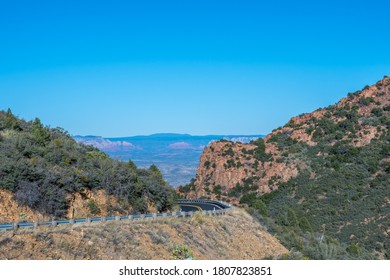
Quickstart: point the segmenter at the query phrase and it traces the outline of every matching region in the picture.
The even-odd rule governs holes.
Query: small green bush
[[[175,244],[171,252],[171,255],[174,260],[179,260],[194,259],[194,256],[192,250],[191,251],[187,245],[183,245]]]
[[[88,202],[88,207],[90,214],[95,215],[97,215],[101,213],[101,211],[97,203],[94,199],[90,199]]]

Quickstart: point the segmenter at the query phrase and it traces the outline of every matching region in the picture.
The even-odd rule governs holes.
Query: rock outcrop
[[[256,149],[263,149],[254,142],[247,144],[235,143],[224,141],[213,142],[204,150],[194,183],[190,188],[182,188],[178,191],[190,198],[200,197],[221,198],[234,203],[238,203],[241,196],[249,191],[255,191],[260,195],[277,189],[279,184],[297,176],[300,170],[308,169],[306,162],[298,157],[290,157],[288,153],[280,143],[284,141],[299,142],[310,147],[316,146],[318,142],[324,140],[327,136],[336,132],[335,139],[329,139],[331,145],[341,141],[347,141],[357,148],[370,144],[373,139],[377,139],[388,129],[385,123],[378,123],[373,117],[388,114],[390,101],[390,78],[386,77],[374,85],[365,87],[362,91],[358,91],[350,94],[334,105],[292,118],[284,127],[276,129],[264,138],[263,157],[256,156]]]

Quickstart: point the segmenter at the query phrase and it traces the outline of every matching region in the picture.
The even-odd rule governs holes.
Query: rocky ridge
[[[241,196],[248,191],[255,191],[260,195],[277,190],[279,183],[285,182],[297,176],[300,170],[309,169],[305,162],[298,158],[291,158],[287,161],[283,159],[289,156],[283,148],[277,145],[276,140],[281,137],[285,137],[288,141],[304,143],[309,146],[316,146],[328,133],[326,125],[331,122],[332,130],[341,130],[330,145],[343,141],[350,141],[353,146],[360,147],[370,144],[373,139],[377,139],[387,131],[386,125],[373,122],[373,115],[378,114],[388,115],[388,110],[390,102],[390,78],[386,77],[372,86],[367,86],[361,91],[351,93],[336,104],[313,112],[294,117],[283,127],[276,129],[264,139],[264,147],[257,146],[255,142],[248,144],[236,143],[225,141],[213,142],[204,149],[197,172],[196,178],[192,185],[179,189],[182,195],[192,198],[200,197],[221,198],[234,203],[238,203]],[[256,149],[263,149],[263,158],[256,156]],[[357,119],[356,127],[351,128],[350,119]]]

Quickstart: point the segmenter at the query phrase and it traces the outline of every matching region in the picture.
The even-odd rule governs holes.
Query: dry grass
[[[272,236],[265,231],[262,226],[243,210],[236,209],[221,217],[209,217],[199,213],[188,219],[181,219],[168,218],[153,220],[118,222],[107,222],[103,224],[81,225],[68,226],[53,228],[41,228],[37,230],[20,230],[16,232],[0,233],[0,259],[36,259],[41,260],[52,259],[77,260],[81,259],[106,260],[167,260],[172,259],[172,249],[176,244],[187,245],[194,255],[195,259],[262,259],[266,257],[273,257],[287,253],[286,249]]]

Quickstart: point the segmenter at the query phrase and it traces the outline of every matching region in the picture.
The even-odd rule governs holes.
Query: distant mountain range
[[[111,157],[125,161],[131,159],[138,167],[147,168],[154,163],[161,170],[166,180],[175,187],[189,183],[191,179],[195,177],[201,154],[206,146],[211,142],[223,139],[235,142],[249,143],[251,141],[257,139],[263,135],[218,135],[194,136],[187,134],[180,134],[167,133],[163,134],[155,134],[148,136],[139,136],[116,138],[106,138],[99,136],[74,136],[73,138],[79,143],[96,147],[110,155]]]

